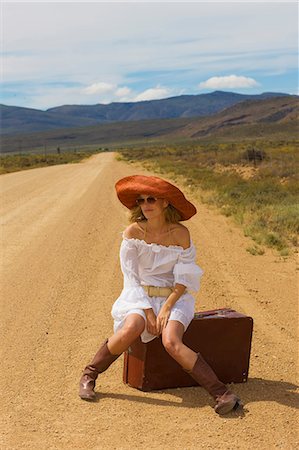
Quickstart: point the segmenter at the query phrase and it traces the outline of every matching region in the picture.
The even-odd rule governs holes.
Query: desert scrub
[[[64,152],[60,154],[56,153],[48,154],[34,154],[24,153],[26,154],[1,155],[0,160],[0,174],[8,173],[23,170],[39,167],[42,167],[60,164],[74,163],[79,162],[83,159],[89,157],[93,153],[87,152],[70,152]]]
[[[227,143],[190,143],[173,145],[151,146],[135,149],[122,149],[121,154],[123,159],[139,161],[149,169],[162,175],[166,174],[173,177],[177,174],[185,178],[185,182],[194,192],[198,192],[202,201],[216,206],[224,214],[233,218],[238,224],[242,225],[246,235],[252,237],[257,244],[275,248],[281,253],[288,254],[287,247],[291,245],[296,245],[296,237],[298,233],[299,215],[298,199],[299,187],[297,177],[299,165],[298,154],[298,142],[277,141],[253,142],[245,142]],[[255,167],[247,160],[248,150],[254,148],[262,152],[264,159],[259,162],[254,161]],[[253,247],[252,254],[262,254]],[[244,172],[247,168],[249,176],[245,177]],[[223,172],[218,168],[224,167]]]
[[[255,256],[256,255],[263,255],[265,253],[263,249],[255,245],[252,246],[247,248],[246,247],[246,251],[247,251],[251,254]]]

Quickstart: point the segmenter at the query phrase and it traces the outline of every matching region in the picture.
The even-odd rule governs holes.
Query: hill
[[[296,139],[298,135],[298,96],[286,96],[285,97],[267,98],[263,100],[248,100],[228,108],[214,115],[200,118],[186,118],[120,122],[101,125],[26,134],[21,134],[14,136],[2,136],[2,152],[41,151],[55,151],[57,147],[67,150],[82,147],[86,148],[90,147],[105,146],[109,147],[150,142],[159,140],[165,142],[182,140],[221,139],[233,140],[258,138],[277,139]]]
[[[14,106],[0,105],[1,125],[1,134],[17,134],[28,133],[58,129],[83,127],[107,123],[133,121],[163,119],[200,117],[212,115],[238,103],[248,100],[262,100],[275,97],[285,96],[287,94],[275,93],[265,93],[257,95],[247,95],[228,92],[216,91],[208,94],[190,95],[185,95],[159,100],[125,103],[113,103],[106,105],[101,104],[91,105],[67,105],[51,108],[45,111]]]
[[[295,133],[298,132],[298,117],[299,105],[297,96],[288,96],[286,97],[269,98],[262,101],[247,100],[226,109],[225,110],[210,117],[201,118],[191,122],[173,134],[181,137],[198,138],[212,136],[220,136],[227,137],[236,132],[237,135],[248,135],[250,129],[255,130],[257,136],[263,133],[270,134],[289,129]]]

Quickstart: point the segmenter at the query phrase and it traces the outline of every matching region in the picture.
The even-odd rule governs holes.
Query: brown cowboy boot
[[[192,370],[187,372],[203,387],[213,396],[216,401],[215,410],[218,414],[222,415],[227,413],[241,405],[240,399],[234,394],[228,390],[224,383],[220,381],[211,367],[207,363],[203,358],[199,352],[197,355],[198,357],[194,366]]]
[[[95,383],[99,373],[101,373],[108,369],[108,367],[121,355],[115,355],[111,354],[107,346],[108,340],[107,338],[106,341],[103,343],[90,364],[85,367],[83,374],[80,380],[79,391],[79,396],[84,400],[93,400],[97,397],[94,391]]]

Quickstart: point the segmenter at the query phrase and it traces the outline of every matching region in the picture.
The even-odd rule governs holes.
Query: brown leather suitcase
[[[252,318],[228,308],[196,313],[183,338],[183,342],[195,352],[200,352],[215,372],[220,380],[226,383],[239,383],[247,381],[248,375],[253,323]],[[135,341],[124,355],[123,381],[133,387],[145,391],[198,385],[194,379],[187,373],[180,366],[165,350],[160,337],[148,343],[142,343],[140,337]]]

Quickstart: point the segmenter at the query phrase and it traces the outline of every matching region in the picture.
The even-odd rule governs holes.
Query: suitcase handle
[[[222,317],[226,316],[228,312],[233,312],[235,311],[229,308],[222,308],[224,309],[210,310],[212,311],[195,312],[194,317],[196,319],[205,318],[211,316],[218,316]]]

